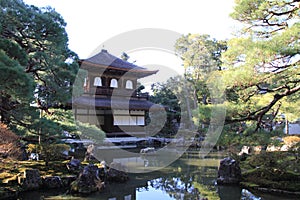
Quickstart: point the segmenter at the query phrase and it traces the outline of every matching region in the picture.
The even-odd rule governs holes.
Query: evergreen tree
[[[54,9],[49,7],[43,8],[27,5],[22,0],[0,0],[0,70],[2,76],[0,90],[1,103],[0,108],[1,120],[13,127],[17,127],[22,126],[30,129],[39,116],[38,109],[29,106],[35,100],[37,107],[45,113],[50,114],[49,108],[65,106],[71,99],[71,91],[73,82],[78,69],[77,59],[77,55],[68,48],[68,38],[65,28],[66,24],[62,17]]]
[[[270,125],[275,118],[279,113],[292,114],[299,113],[299,107],[300,75],[299,71],[300,33],[300,11],[299,0],[275,0],[271,1],[267,0],[236,0],[236,5],[231,16],[243,24],[244,26],[237,38],[231,39],[228,43],[228,50],[223,55],[223,60],[227,70],[222,72],[226,85],[228,100],[229,114],[226,122],[256,121],[258,128],[267,126],[271,129]]]
[[[221,53],[225,51],[227,47],[225,41],[218,41],[215,39],[211,39],[209,35],[189,34],[188,35],[184,35],[176,41],[175,50],[178,56],[183,60],[183,64],[185,69],[185,75],[186,79],[192,83],[194,87],[194,99],[199,103],[208,104],[208,99],[209,93],[206,82],[210,75],[214,71],[221,70]]]

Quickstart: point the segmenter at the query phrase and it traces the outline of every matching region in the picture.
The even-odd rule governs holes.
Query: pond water
[[[169,166],[154,172],[144,173],[129,174],[130,178],[128,182],[121,184],[116,184],[116,183],[107,185],[104,192],[98,193],[94,193],[88,196],[72,196],[63,190],[55,190],[28,192],[20,195],[20,200],[60,199],[107,200],[150,200],[154,199],[167,200],[171,200],[178,199],[183,200],[188,199],[195,200],[200,199],[206,196],[209,200],[219,199],[224,200],[266,200],[270,199],[275,200],[291,200],[297,198],[284,196],[261,194],[252,192],[237,186],[217,186],[215,183],[217,176],[217,170],[219,162],[223,155],[214,154],[204,159],[198,157],[193,154],[184,154],[181,158],[174,162]]]

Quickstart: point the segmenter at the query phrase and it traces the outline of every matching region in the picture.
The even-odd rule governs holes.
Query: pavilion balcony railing
[[[143,93],[133,89],[114,88],[95,87],[92,87],[94,88],[90,88],[87,92],[86,90],[84,94],[89,95],[104,96],[108,97],[113,96],[128,97],[140,99],[144,99],[148,100],[149,98],[149,92]]]

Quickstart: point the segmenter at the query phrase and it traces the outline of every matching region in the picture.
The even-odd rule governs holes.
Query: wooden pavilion
[[[89,58],[80,61],[81,69],[87,70],[87,76],[85,77],[83,85],[84,89],[84,93],[80,96],[73,99],[73,108],[76,120],[78,120],[84,123],[94,124],[100,128],[106,133],[108,137],[113,136],[138,135],[145,132],[146,120],[145,121],[147,113],[154,104],[149,101],[149,93],[141,93],[138,89],[138,79],[155,74],[158,71],[152,71],[123,60],[107,52],[107,50],[102,49],[99,53]]]

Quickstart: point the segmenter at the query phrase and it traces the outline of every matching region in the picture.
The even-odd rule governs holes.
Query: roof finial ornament
[[[101,52],[107,53],[107,49],[106,51],[105,46],[103,43]]]

